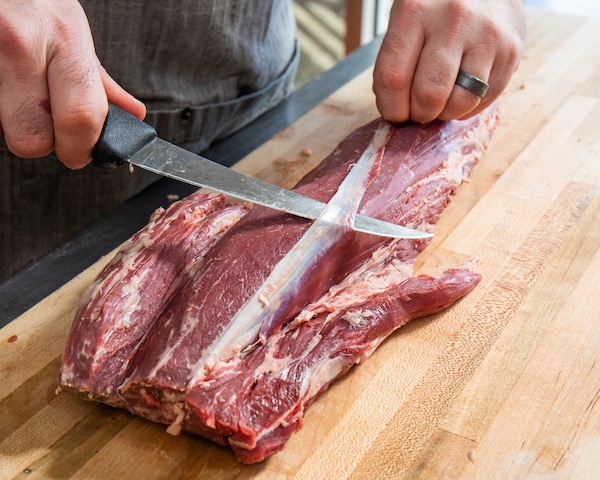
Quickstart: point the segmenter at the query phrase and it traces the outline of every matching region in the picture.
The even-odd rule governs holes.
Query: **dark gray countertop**
[[[188,196],[198,188],[168,179],[162,179],[122,205],[118,210],[96,222],[63,245],[37,260],[24,269],[0,284],[0,327],[4,326],[59,288],[127,239],[146,224],[151,213],[157,208],[164,205],[168,195]],[[380,38],[349,55],[330,70],[313,79],[298,90],[286,100],[242,130],[210,147],[203,155],[224,165],[231,166],[287,127],[373,63],[380,45]]]

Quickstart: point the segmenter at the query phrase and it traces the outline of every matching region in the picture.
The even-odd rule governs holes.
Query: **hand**
[[[45,156],[53,152],[66,166],[75,169],[84,167],[91,159],[91,152],[99,137],[108,108],[108,101],[112,102],[140,118],[145,116],[145,106],[122,89],[103,69],[95,53],[92,37],[86,15],[79,3],[74,0],[3,0],[0,12],[0,133],[4,134],[7,146],[15,155],[25,158],[33,158]]]
[[[428,122],[437,118],[444,120],[470,117],[491,104],[504,90],[517,67],[524,47],[526,35],[526,20],[521,0],[396,0],[392,7],[388,29],[375,64],[373,86],[378,109],[383,117],[394,122],[402,122],[410,119],[419,122]],[[459,68],[489,83],[489,90],[483,99],[455,83]]]

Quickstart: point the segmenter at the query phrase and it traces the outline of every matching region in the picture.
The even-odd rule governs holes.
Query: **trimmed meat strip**
[[[149,224],[128,240],[85,292],[70,333],[68,343],[62,358],[60,381],[62,387],[75,389],[94,398],[116,405],[122,404],[117,388],[122,384],[126,367],[140,342],[167,302],[193,277],[194,271],[201,266],[204,256],[226,231],[249,211],[241,204],[225,205],[225,197],[221,195],[197,193],[188,197],[185,202],[176,202],[168,210],[158,209],[151,218]]]

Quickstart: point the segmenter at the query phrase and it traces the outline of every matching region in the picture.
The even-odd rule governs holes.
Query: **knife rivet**
[[[192,117],[193,113],[192,109],[188,107],[181,111],[180,118],[185,121],[190,119]]]

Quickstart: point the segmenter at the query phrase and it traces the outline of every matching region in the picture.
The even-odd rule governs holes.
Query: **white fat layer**
[[[347,321],[351,325],[355,327],[359,326],[363,320],[373,317],[374,313],[369,309],[365,310],[358,309],[360,310],[354,310],[348,311],[344,314],[343,314],[341,318]]]
[[[255,378],[260,378],[266,375],[280,375],[283,371],[289,369],[290,363],[293,359],[290,355],[280,358],[273,356],[273,349],[271,348],[266,354],[264,360],[254,373]]]
[[[279,358],[274,355],[278,350],[277,342],[268,343],[268,348],[262,363],[255,371],[255,380],[267,375],[275,379],[275,377],[287,379],[292,363],[300,363],[306,357],[318,346],[322,339],[322,336],[317,334],[312,337],[300,356],[293,358],[289,355],[282,358]],[[279,331],[276,338],[280,338],[284,335]],[[235,364],[240,361],[239,357],[234,360]]]
[[[217,214],[211,221],[207,232],[205,235],[210,238],[219,238],[228,230],[237,223],[238,223],[243,216],[247,213],[247,210],[239,211],[241,210],[232,210],[224,214]],[[190,262],[185,265],[185,270],[192,279],[203,263],[203,258],[200,258],[195,261]]]
[[[318,394],[323,387],[331,382],[343,371],[348,367],[348,358],[346,357],[339,356],[332,358],[326,357],[314,365],[308,374],[304,376],[302,385],[300,398],[312,398]]]
[[[98,277],[88,288],[84,294],[81,303],[83,305],[87,304],[91,298],[100,296],[101,295],[105,296],[136,267],[135,263],[141,253],[146,249],[150,247],[156,242],[157,234],[154,230],[165,230],[176,219],[178,215],[174,213],[165,217],[166,210],[159,208],[154,212],[148,225],[136,235],[126,241],[118,253],[106,268],[110,270],[111,274],[108,278]],[[194,223],[203,220],[205,216],[203,208],[194,219]],[[120,268],[114,268],[118,263],[122,263]],[[100,318],[99,313],[95,318]]]
[[[225,215],[217,215],[214,220],[210,223],[207,235],[209,237],[216,237],[221,236],[224,232],[228,230],[239,221],[246,211],[232,211]]]
[[[185,413],[183,409],[178,404],[174,404],[172,408],[175,413],[176,413],[176,417],[174,421],[170,424],[166,430],[168,434],[170,434],[174,436],[178,436],[181,432],[181,425],[185,417]]]

